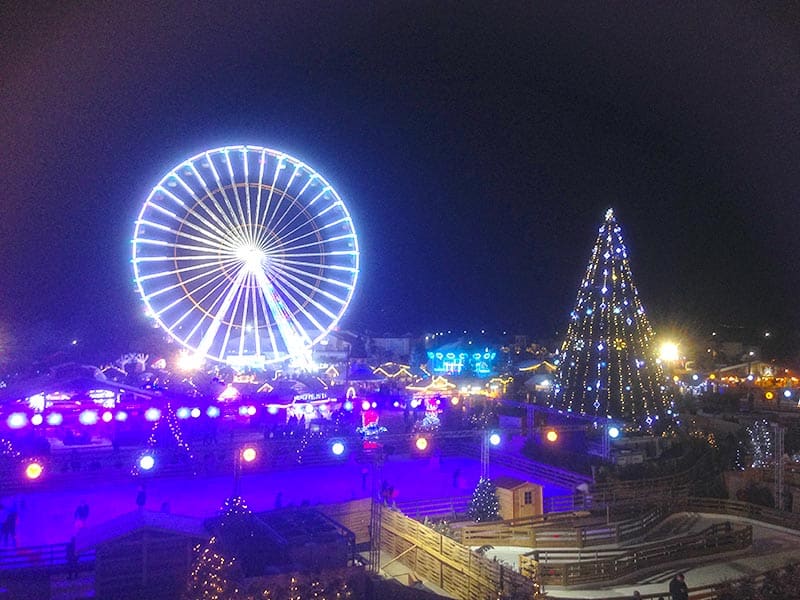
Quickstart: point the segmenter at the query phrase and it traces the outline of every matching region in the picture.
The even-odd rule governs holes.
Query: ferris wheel
[[[348,209],[332,186],[308,165],[282,152],[258,146],[230,146],[202,152],[171,169],[150,192],[137,218],[132,243],[132,260],[136,284],[149,314],[169,335],[195,355],[236,366],[259,366],[289,360],[300,366],[308,366],[311,348],[339,322],[353,295],[359,271],[358,241]]]

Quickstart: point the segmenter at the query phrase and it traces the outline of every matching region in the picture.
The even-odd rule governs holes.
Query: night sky
[[[20,3],[0,14],[0,282],[0,332],[20,338],[42,328],[101,347],[118,348],[146,324],[132,281],[129,244],[134,220],[147,193],[168,169],[201,150],[243,142],[280,149],[308,163],[332,182],[352,212],[362,249],[362,270],[356,295],[342,323],[345,328],[400,333],[453,328],[521,331],[547,338],[564,328],[605,209],[614,206],[630,251],[634,277],[656,330],[704,333],[721,324],[794,332],[797,325],[800,163],[800,9],[791,4],[707,3],[677,7],[669,3],[566,3],[362,2],[298,2],[231,5],[221,2],[163,12],[160,3]]]

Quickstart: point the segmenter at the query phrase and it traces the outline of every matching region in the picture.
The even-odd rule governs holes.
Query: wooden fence
[[[648,531],[668,514],[666,507],[655,507],[633,518],[608,523],[606,518],[601,516],[592,516],[588,513],[567,513],[544,515],[522,519],[473,524],[456,529],[462,543],[469,546],[492,545],[527,546],[534,548],[583,548],[602,545],[615,544],[644,537]]]
[[[647,569],[696,557],[703,557],[748,549],[752,544],[752,525],[733,525],[729,523],[717,523],[693,535],[626,547],[624,550],[610,550],[583,552],[560,550],[550,550],[536,551],[520,556],[520,572],[525,573],[535,571],[539,573],[542,583],[561,586],[576,586],[601,582],[608,584]]]
[[[397,511],[385,510],[382,515],[381,549],[392,555],[396,560],[409,568],[413,574],[429,581],[454,597],[466,600],[481,600],[502,595],[514,598],[536,598],[538,586],[533,579],[516,572],[500,563],[480,556],[461,544],[434,531]],[[382,566],[387,565],[391,558],[382,561]]]

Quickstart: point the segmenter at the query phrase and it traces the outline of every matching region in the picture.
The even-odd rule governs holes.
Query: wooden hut
[[[543,514],[543,491],[542,486],[517,478],[505,476],[492,479],[497,489],[497,494],[500,506],[500,514],[503,520],[515,519],[539,515]]]

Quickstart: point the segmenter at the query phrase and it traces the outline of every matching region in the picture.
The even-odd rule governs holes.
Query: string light
[[[560,380],[553,388],[550,403],[563,410],[600,417],[611,417],[650,426],[667,408],[669,400],[662,384],[663,374],[655,359],[655,351],[652,343],[655,335],[646,316],[633,280],[627,250],[613,212],[609,209],[602,224],[580,287],[565,339],[561,348]]]

